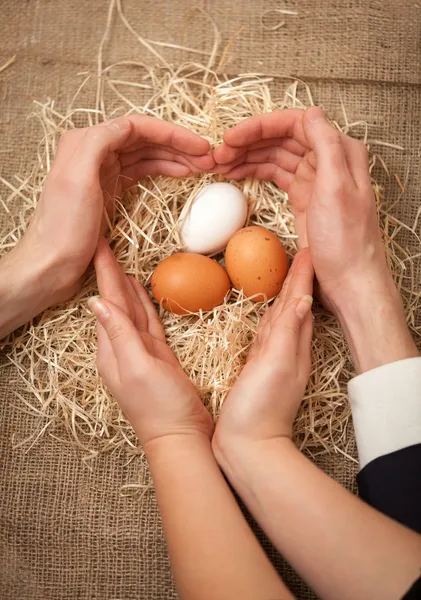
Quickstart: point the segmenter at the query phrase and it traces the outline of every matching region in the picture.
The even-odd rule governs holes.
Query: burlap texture
[[[176,598],[155,499],[146,465],[139,459],[127,465],[124,456],[104,455],[87,469],[76,449],[45,436],[30,451],[12,450],[12,440],[19,441],[38,424],[16,407],[15,390],[25,394],[17,380],[17,375],[2,356],[0,376],[0,484],[1,494],[0,529],[0,594],[3,599],[36,600],[95,599],[148,600]],[[381,147],[381,153],[391,170],[403,180],[409,171],[406,193],[394,210],[399,218],[412,225],[421,200],[420,150],[421,78],[421,5],[408,0],[402,2],[373,0],[286,0],[281,4],[273,0],[214,0],[182,1],[156,0],[151,3],[132,0],[124,2],[125,13],[136,30],[146,37],[209,50],[212,44],[212,27],[197,7],[209,11],[227,43],[241,25],[244,29],[233,46],[227,69],[230,73],[257,72],[286,77],[300,77],[311,84],[315,100],[324,104],[331,114],[340,117],[341,96],[350,121],[363,118],[372,125],[369,136],[402,145],[405,151]],[[40,136],[39,124],[27,118],[33,99],[55,98],[60,104],[68,102],[77,87],[77,73],[95,69],[96,52],[105,26],[108,2],[1,0],[0,5],[0,65],[16,53],[16,63],[0,75],[0,173],[7,178],[30,170]],[[120,26],[116,26],[106,60],[134,59],[156,62]],[[348,488],[354,489],[355,467],[338,453],[318,460],[318,464]],[[279,558],[267,542],[263,541],[272,559],[300,599],[313,597]],[[298,11],[296,16],[265,15],[263,20],[266,27],[285,19],[286,27],[270,32],[261,25],[264,12],[281,7]],[[380,173],[388,198],[396,199],[400,190],[395,181]],[[144,483],[144,492],[124,497],[120,493],[121,485]],[[183,51],[163,50],[168,61],[177,63],[187,57]],[[8,228],[8,216],[0,211],[0,229]],[[411,239],[403,234],[401,244],[408,245]]]

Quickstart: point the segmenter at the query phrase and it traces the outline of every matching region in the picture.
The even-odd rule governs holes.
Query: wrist
[[[242,436],[233,435],[228,437],[219,433],[217,428],[212,440],[212,450],[217,461],[220,467],[229,479],[233,481],[243,473],[250,470],[252,475],[254,467],[253,465],[261,459],[271,447],[275,447],[281,452],[299,452],[291,438],[282,436],[265,439],[255,440]]]
[[[351,352],[357,373],[362,373],[389,363],[419,355],[415,344],[410,334],[406,321],[400,296],[389,273],[365,278],[342,290],[340,298],[335,303],[335,311],[339,321],[344,330]]]
[[[211,452],[211,441],[209,435],[199,430],[192,430],[188,432],[172,433],[153,438],[143,443],[143,449],[148,462],[152,463],[161,458],[167,459],[175,456],[179,453],[183,453],[186,451],[196,451],[200,449]]]
[[[51,292],[46,279],[46,272],[42,265],[34,260],[33,254],[25,252],[22,246],[18,243],[0,262],[0,303],[1,307],[0,326],[0,339],[38,314],[48,306],[48,297]]]

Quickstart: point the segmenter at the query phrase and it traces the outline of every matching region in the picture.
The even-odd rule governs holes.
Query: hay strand
[[[120,114],[143,113],[169,120],[189,128],[215,144],[220,141],[225,130],[251,115],[289,107],[304,107],[314,104],[310,88],[297,80],[287,86],[281,100],[274,100],[271,88],[272,79],[254,74],[244,74],[231,78],[220,73],[234,40],[224,49],[220,49],[220,35],[214,22],[215,41],[204,65],[194,60],[177,67],[168,64],[156,48],[174,46],[148,40],[135,32],[123,13],[120,0],[112,0],[98,54],[95,98],[89,106],[78,105],[81,92],[92,78],[86,73],[68,107],[60,108],[51,100],[35,103],[35,114],[42,126],[43,136],[39,146],[37,163],[29,177],[3,181],[10,195],[0,201],[8,215],[10,227],[0,238],[0,253],[5,253],[20,239],[35,208],[56,151],[58,138],[65,131],[79,125],[82,119],[86,125]],[[87,299],[97,292],[94,273],[90,273],[78,295],[65,305],[51,308],[9,337],[5,343],[10,361],[16,368],[24,393],[16,395],[20,409],[33,415],[39,424],[27,440],[15,440],[15,445],[30,448],[47,434],[57,438],[70,440],[84,451],[86,460],[96,457],[99,452],[123,451],[133,455],[140,452],[134,432],[99,377],[95,365],[97,344],[94,317],[87,308]],[[240,372],[266,306],[254,303],[233,291],[228,302],[207,313],[180,317],[160,311],[168,340],[183,368],[197,386],[203,401],[215,418]],[[108,236],[120,266],[147,286],[157,263],[181,248],[177,226],[182,210],[206,184],[218,180],[216,176],[206,174],[185,179],[160,178],[141,182],[117,203],[117,215]],[[343,333],[335,318],[315,303],[315,331],[312,345],[313,365],[309,385],[295,425],[295,439],[299,447],[313,456],[335,450],[352,460],[352,437],[349,433],[350,408],[347,399],[346,384],[353,371]],[[247,180],[236,184],[244,191],[249,203],[250,222],[262,225],[278,234],[291,258],[296,250],[294,223],[286,194],[271,183]],[[384,203],[381,187],[372,179],[390,267],[403,293],[409,326],[417,331],[415,314],[421,302],[414,281],[413,259],[397,240],[399,232],[405,225],[390,215]],[[159,61],[159,66],[153,67],[138,61],[120,61],[108,66],[103,64],[104,51],[116,15],[132,36]],[[349,123],[341,97],[346,131],[365,122]],[[370,139],[371,144],[400,148],[395,144]],[[379,162],[388,173],[386,164],[379,156]],[[376,154],[370,163],[373,170],[376,159]],[[419,212],[412,233],[418,225]],[[176,47],[190,52],[195,49]]]

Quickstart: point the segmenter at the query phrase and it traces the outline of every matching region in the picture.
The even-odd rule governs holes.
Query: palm
[[[57,153],[32,222],[25,237],[29,247],[37,249],[41,255],[36,257],[42,265],[55,259],[59,266],[57,279],[62,279],[59,296],[52,298],[52,302],[65,300],[73,295],[79,287],[85,272],[93,257],[100,233],[105,233],[108,221],[105,217],[104,210],[112,217],[116,198],[121,198],[123,191],[145,177],[163,175],[174,177],[183,177],[198,171],[207,171],[215,165],[212,157],[208,155],[209,143],[186,129],[145,115],[133,115],[88,128],[74,129],[64,133],[59,143]]]
[[[134,324],[138,332],[139,338],[148,356],[153,359],[152,364],[174,382],[179,381],[185,386],[186,381],[191,385],[175,356],[173,352],[166,342],[165,334],[162,325],[146,291],[137,280],[131,277],[127,277],[119,267],[105,240],[101,238],[95,258],[95,266],[97,274],[98,285],[101,296],[112,302],[127,314]],[[115,372],[117,372],[117,365],[115,361],[115,357],[111,355],[109,345],[101,329],[99,335],[103,338],[101,346],[102,350],[109,353],[108,360],[113,363]]]
[[[168,345],[164,339],[160,338],[156,338],[148,332],[140,332],[140,337],[149,355],[156,359],[174,367],[181,368],[173,352]]]
[[[249,438],[260,439],[281,435],[290,436],[294,418],[305,389],[310,369],[310,349],[312,330],[312,320],[309,313],[299,322],[296,312],[297,301],[307,294],[311,294],[314,274],[308,249],[300,252],[295,259],[279,297],[267,311],[260,322],[256,338],[250,350],[247,363],[224,404],[223,410],[217,429],[217,436],[223,430],[239,436],[243,435]],[[306,304],[309,312],[311,304]]]

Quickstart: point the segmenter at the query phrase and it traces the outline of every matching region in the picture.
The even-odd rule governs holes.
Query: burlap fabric
[[[156,503],[146,464],[139,459],[127,465],[124,456],[103,455],[88,469],[75,449],[46,436],[29,451],[12,450],[12,443],[26,436],[36,425],[32,418],[16,408],[15,390],[25,393],[17,382],[17,374],[2,356],[0,376],[0,478],[1,500],[0,525],[0,597],[5,599],[34,600],[97,599],[151,600],[176,598]],[[420,137],[421,92],[421,5],[409,0],[286,0],[280,4],[274,0],[216,0],[143,2],[127,0],[123,8],[134,28],[147,37],[210,50],[212,41],[210,24],[195,7],[207,10],[214,18],[226,43],[240,26],[245,26],[233,47],[227,68],[230,73],[257,72],[283,77],[300,77],[310,83],[316,101],[324,104],[331,114],[340,117],[341,95],[350,121],[362,118],[372,125],[369,136],[404,146],[404,151],[383,147],[380,152],[393,172],[403,180],[409,172],[405,194],[394,210],[399,218],[412,225],[421,200]],[[96,53],[105,25],[108,6],[107,1],[0,1],[0,66],[16,53],[16,63],[0,75],[0,173],[7,178],[30,171],[41,132],[35,121],[26,119],[33,99],[55,98],[60,103],[67,103],[76,89],[77,73],[94,69]],[[106,60],[135,59],[155,62],[121,27],[116,26]],[[355,468],[338,453],[318,459],[318,464],[348,488],[354,489]],[[299,598],[313,598],[262,537],[269,554]],[[397,199],[400,190],[395,181],[381,174],[388,199]],[[122,485],[141,482],[147,486],[141,494],[121,495]],[[297,11],[297,16],[263,15],[269,9],[285,8]],[[182,51],[163,50],[168,61],[175,63],[186,58]],[[7,214],[0,212],[0,230],[9,226]],[[283,18],[286,26],[274,31],[266,30]],[[401,243],[408,246],[410,239],[403,232]]]

